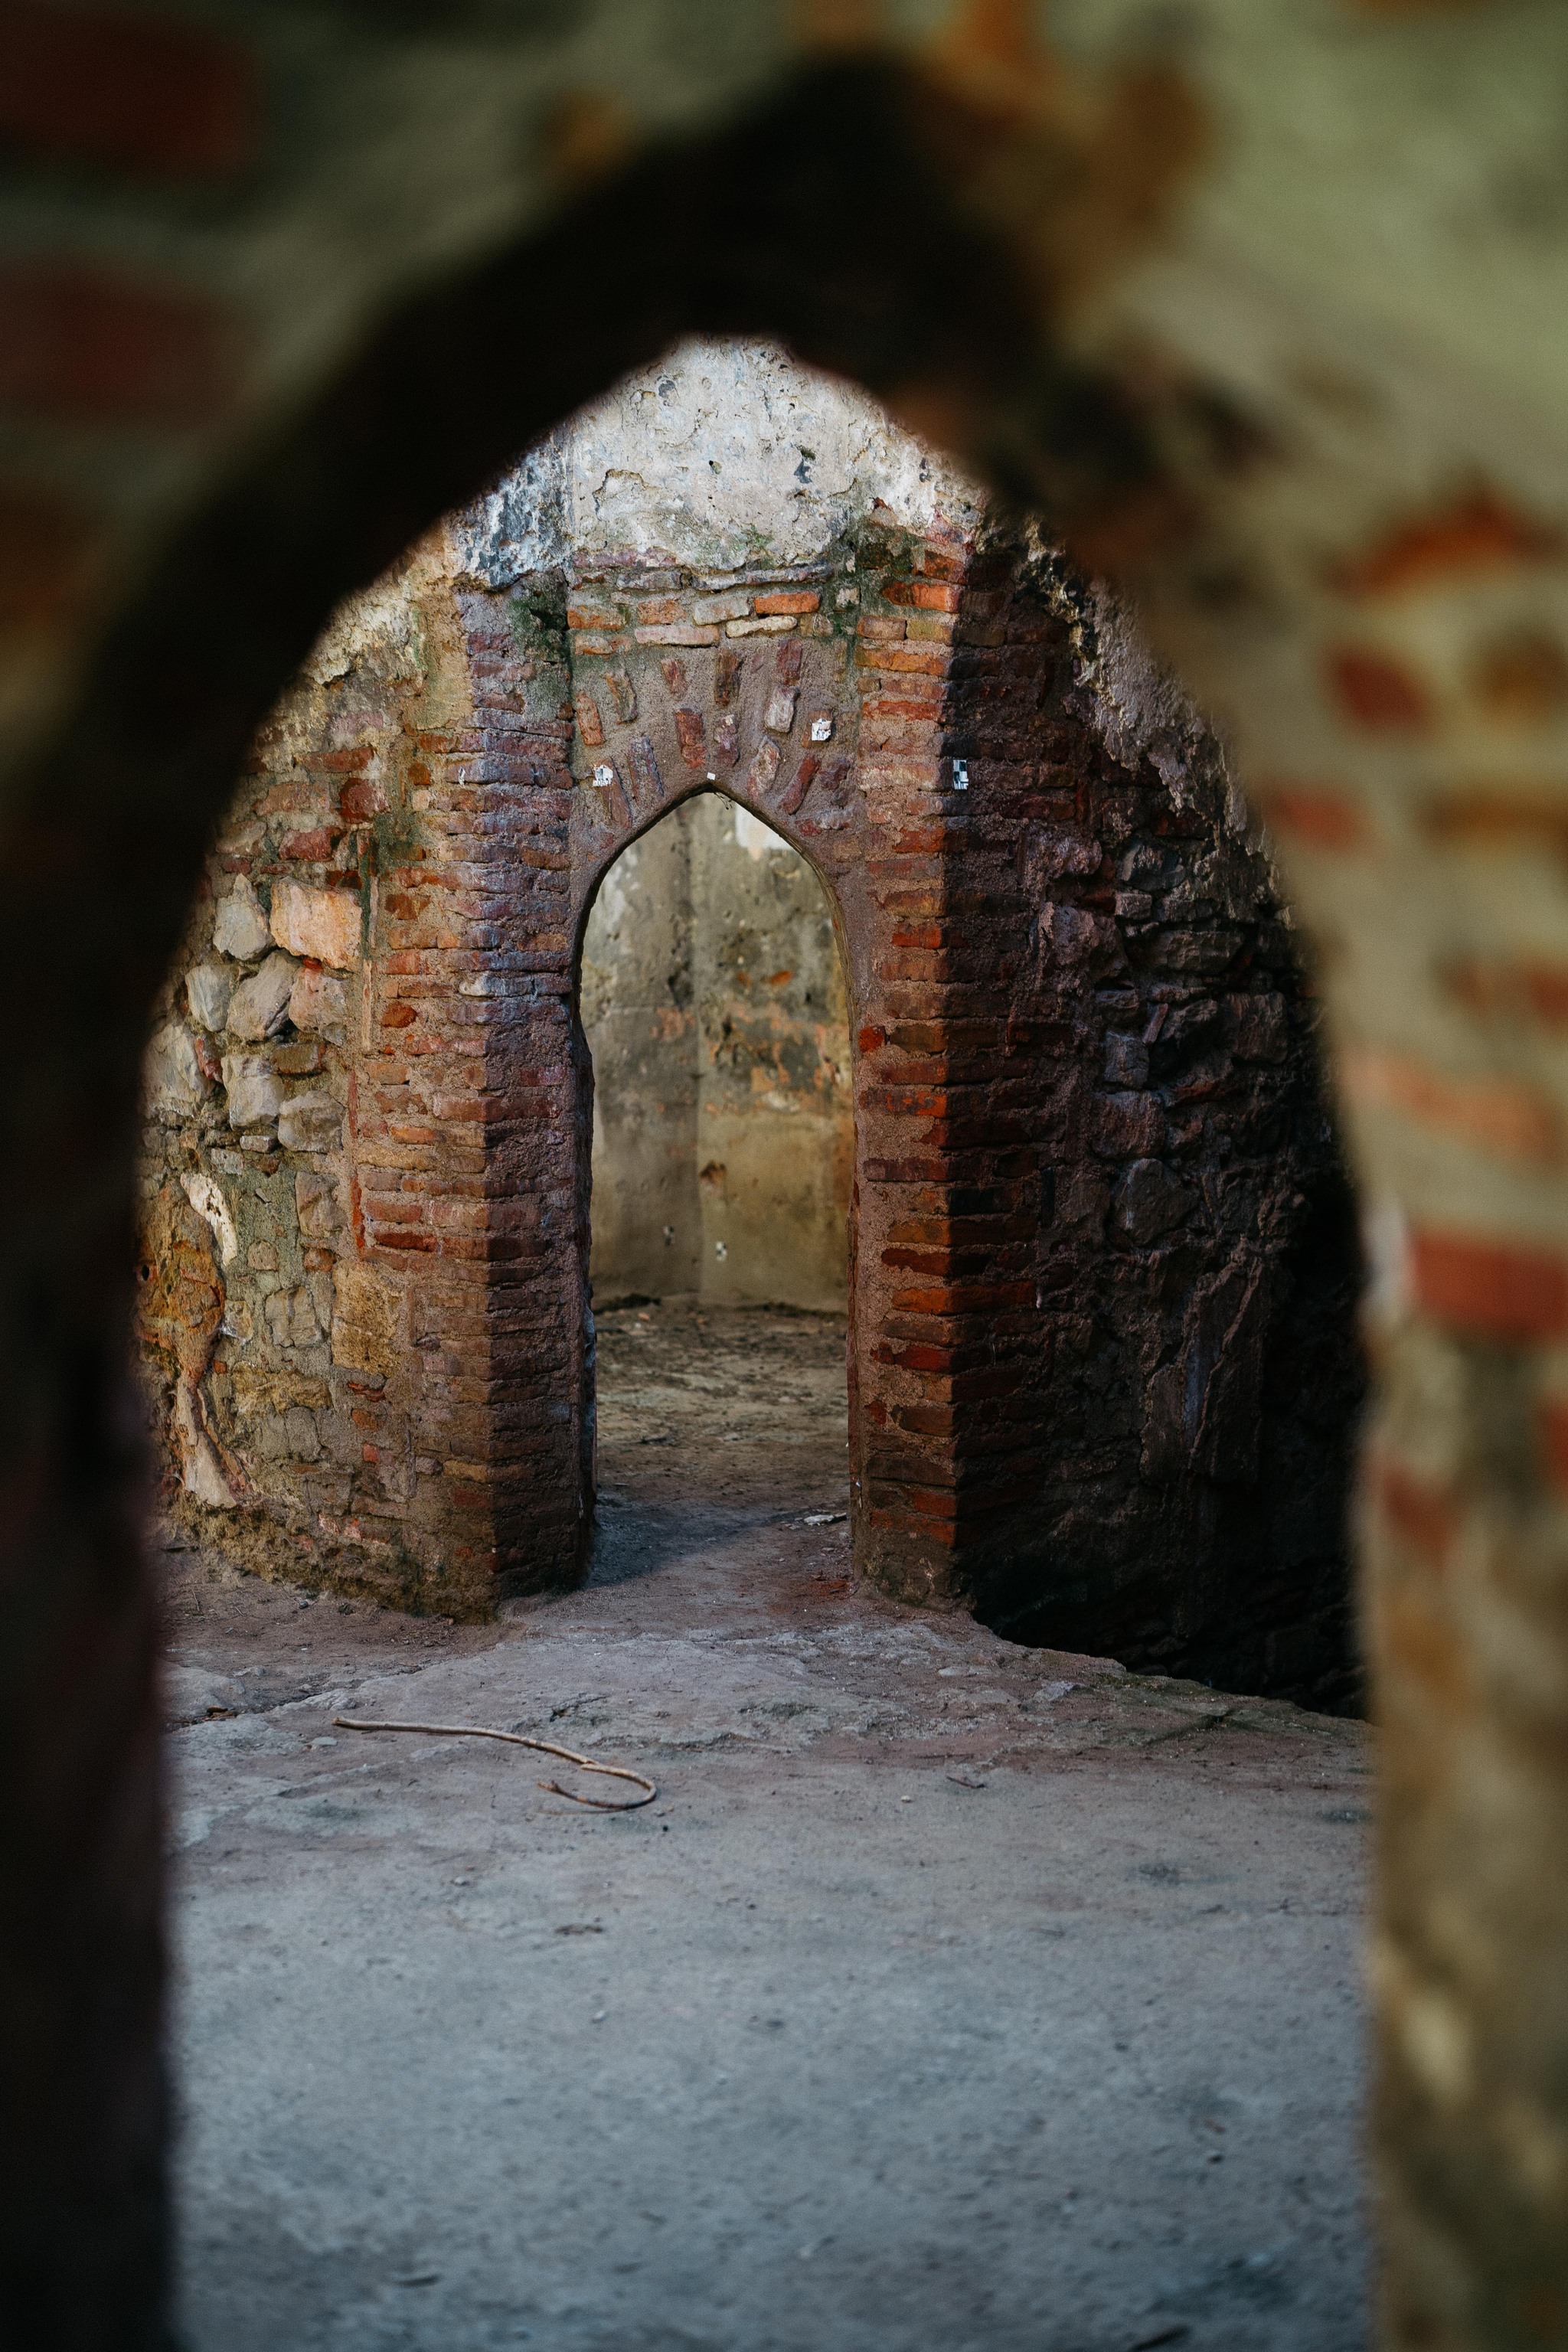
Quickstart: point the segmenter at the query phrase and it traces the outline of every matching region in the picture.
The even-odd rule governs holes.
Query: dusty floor
[[[170,1556],[185,2339],[192,2352],[476,2352],[518,2344],[605,2352],[1109,2352],[1171,2344],[1200,2352],[1352,2352],[1366,2340],[1359,2151],[1358,1912],[1367,1763],[1361,1727],[1002,1643],[972,1622],[901,1612],[848,1582],[844,1510],[843,1326],[817,1318],[664,1307],[601,1320],[601,1528],[590,1584],[479,1630],[422,1623],[258,1583],[190,1553]],[[337,1711],[525,1728],[653,1774],[658,1802],[617,1817],[583,1811],[535,1785],[562,1768],[493,1743],[358,1736],[331,1726]]]

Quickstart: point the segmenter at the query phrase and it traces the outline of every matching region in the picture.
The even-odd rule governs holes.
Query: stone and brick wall
[[[586,1528],[585,1332],[574,1250],[584,1223],[585,1150],[574,1123],[582,1052],[572,1033],[563,829],[569,782],[559,637],[453,583],[438,541],[329,636],[257,744],[255,769],[221,835],[151,1051],[144,1194],[205,1256],[224,1303],[198,1379],[153,1341],[169,1395],[182,1507],[211,1515],[229,1547],[257,1564],[445,1613],[483,1611],[519,1553],[511,1525],[528,1490],[526,1554],[566,1573]],[[543,1340],[553,1379],[521,1378],[522,1360]]]
[[[591,1072],[573,996],[584,921],[613,864],[687,795],[727,793],[809,859],[831,901],[844,950],[855,1110],[849,1258],[852,1511],[859,1568],[907,1599],[970,1604],[1018,1633],[1337,1703],[1350,1689],[1344,1494],[1359,1389],[1348,1203],[1317,1076],[1312,1003],[1268,873],[1213,740],[1170,692],[1128,715],[1113,690],[1130,633],[1047,550],[1007,534],[958,497],[916,529],[866,496],[860,517],[809,559],[719,565],[543,541],[512,517],[514,561],[500,583],[474,566],[475,519],[447,525],[336,625],[259,740],[155,1033],[150,1067],[148,1336],[163,1377],[178,1509],[258,1565],[449,1613],[482,1612],[503,1588],[574,1575],[592,1512],[592,1324],[586,1283]]]

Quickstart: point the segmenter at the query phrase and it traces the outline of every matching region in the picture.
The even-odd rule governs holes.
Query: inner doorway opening
[[[596,1571],[624,1574],[619,1507],[662,1511],[673,1543],[678,1499],[713,1508],[792,1512],[834,1528],[847,1517],[846,1314],[853,1139],[848,995],[830,900],[809,863],[762,819],[724,794],[706,792],[685,800],[627,846],[605,874],[587,919],[581,956],[578,1005],[594,1071],[591,1278],[596,1333],[596,1425],[600,1521]]]
[[[735,1306],[773,1304],[842,1315],[845,1310],[852,1138],[847,993],[829,902],[810,865],[763,820],[721,793],[701,793],[683,803],[626,849],[606,875],[589,916],[581,959],[580,1010],[595,1067],[591,1280],[596,1307],[637,1294]]]

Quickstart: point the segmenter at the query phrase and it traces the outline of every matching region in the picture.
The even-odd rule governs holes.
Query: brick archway
[[[1194,717],[1146,741],[1118,731],[1087,682],[1089,607],[1058,558],[978,516],[923,533],[873,516],[813,560],[705,575],[693,565],[571,553],[563,571],[491,574],[462,518],[433,535],[389,585],[341,619],[268,728],[214,857],[159,1046],[167,1093],[150,1139],[150,1186],[176,1219],[206,1218],[223,1331],[169,1397],[181,1509],[199,1538],[265,1569],[448,1614],[484,1615],[504,1591],[568,1583],[583,1570],[593,1511],[593,1361],[588,1299],[591,1076],[574,997],[583,924],[600,878],[629,844],[692,792],[725,792],[811,862],[836,914],[848,994],[855,1126],[849,1259],[850,1501],[857,1570],[905,1601],[968,1605],[1030,1637],[1335,1704],[1350,1686],[1343,1512],[1356,1387],[1348,1202],[1321,1099],[1311,997],[1215,743]]]
[[[16,1547],[27,1563],[10,1655],[37,1708],[16,1714],[18,1811],[11,1876],[39,1924],[38,1941],[18,1958],[13,2013],[37,2017],[16,2130],[36,2192],[13,2224],[25,2274],[51,2296],[76,2273],[74,2245],[105,2200],[117,2217],[80,2307],[113,2315],[130,2293],[157,2341],[164,2258],[154,1600],[134,1535],[135,1479],[114,1418],[127,1313],[136,1063],[144,1012],[184,919],[207,834],[258,723],[338,597],[375,572],[538,430],[685,327],[770,328],[873,389],[921,388],[937,324],[957,361],[931,383],[942,415],[962,421],[983,375],[999,401],[1029,350],[1002,251],[951,209],[879,76],[826,75],[738,134],[651,161],[551,233],[430,295],[397,318],[320,403],[174,539],[98,655],[73,715],[26,786],[5,881],[6,932],[19,972],[49,963],[55,916],[38,874],[75,875],[82,842],[116,897],[63,978],[62,1022],[85,1045],[65,1077],[41,1031],[26,1041],[13,1098],[49,1107],[16,1171],[16,1223],[33,1238],[9,1297],[16,1364],[27,1366]],[[484,1593],[523,1530],[531,1495],[520,1412],[491,1412],[511,1335],[489,1268],[528,1262],[501,1210],[511,1173],[502,1147],[472,1224],[442,1245],[450,1290],[466,1294],[478,1360],[454,1455],[470,1474],[445,1485],[437,1515]],[[984,1396],[997,1375],[984,1300],[957,1293],[968,1328],[934,1341],[936,1359],[881,1367],[940,1387],[910,1399],[880,1459],[896,1491],[923,1451],[946,1447],[954,1467],[906,1553],[927,1591],[985,1565],[979,1513],[990,1477],[1038,1404]],[[874,203],[894,175],[902,188],[908,246],[826,286],[800,255],[836,249],[837,206]],[[1098,954],[1104,915],[1077,906],[1069,868],[1007,877],[1021,938],[1047,901],[1064,906],[1058,943],[1081,981]],[[647,299],[584,318],[582,335],[540,345],[529,324],[540,305],[570,310],[588,256],[608,255]],[[744,230],[732,254],[708,244],[691,279],[672,283],[660,225],[672,206],[711,208],[727,184]],[[579,1555],[584,1521],[581,1426],[528,1431],[569,1475],[551,1481],[555,1567]],[[949,1091],[949,1039],[939,1024],[889,1045],[884,1097],[890,1115],[910,1087]],[[90,1751],[63,1742],[47,1706],[64,1658],[82,1662],[104,1735]],[[912,856],[937,860],[931,943],[896,943],[951,972],[968,948],[942,927],[968,915],[941,863],[945,821]],[[372,1379],[388,1328],[374,1284],[352,1285],[343,1323]],[[1119,1590],[1119,1562],[1095,1557],[1064,1595],[1063,1640]],[[948,1150],[954,1127],[943,1130],[916,1179],[974,1206]],[[792,158],[756,213],[753,163],[759,138]],[[994,1426],[957,1456],[955,1413],[970,1404],[999,1404]],[[70,1906],[55,1906],[59,1851],[80,1853]],[[958,1278],[967,1235],[947,1233],[931,1247]],[[89,1280],[52,1283],[37,1270],[50,1261],[90,1270]],[[1068,1534],[1095,1532],[1094,1496],[1083,1495]],[[1032,1539],[1040,1525],[1022,1495],[1005,1507]],[[645,260],[628,258],[627,219],[650,239]],[[1200,1330],[1180,1350],[1201,1368],[1211,1343]],[[94,2191],[83,2204],[81,2149],[91,2146]],[[480,1157],[510,1140],[478,1121]],[[470,364],[455,373],[446,355],[461,340]],[[107,2122],[101,2084],[122,2084]],[[1002,1031],[1003,1062],[1026,1033]],[[1146,1583],[1131,1612],[1147,1632]],[[977,1362],[954,1352],[972,1333]],[[355,1406],[375,1418],[379,1390]]]
[[[1075,688],[1081,623],[1066,574],[1019,539],[871,530],[810,566],[723,582],[633,565],[574,578],[566,592],[573,733],[564,753],[566,887],[575,939],[598,881],[625,847],[691,790],[720,789],[758,814],[814,866],[835,913],[849,992],[856,1118],[849,1288],[852,1517],[857,1567],[901,1598],[975,1604],[995,1618],[1147,1659],[1331,1697],[1344,1687],[1346,1596],[1338,1513],[1301,1531],[1349,1476],[1356,1250],[1313,1062],[1311,999],[1214,758],[1194,746],[1177,788],[1143,751],[1101,739]],[[1258,1390],[1326,1343],[1340,1413],[1332,1433],[1305,1434],[1324,1368],[1282,1410],[1258,1412]],[[1222,1137],[1228,1213],[1199,1221],[1174,1170]],[[1151,883],[1163,865],[1170,910],[1218,858],[1231,899],[1162,923]],[[578,1200],[586,1208],[581,1040],[559,1131],[575,1135]],[[564,1284],[586,1285],[583,1210]],[[1152,1313],[1137,1297],[1152,1273],[1168,1295]],[[523,1533],[522,1574],[552,1573]],[[586,1377],[567,1338],[560,1375]]]

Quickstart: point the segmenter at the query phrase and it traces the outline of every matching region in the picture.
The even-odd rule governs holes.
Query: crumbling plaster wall
[[[430,1410],[424,1355],[388,1251],[366,1253],[365,1201],[395,1161],[417,1162],[420,1150],[393,1115],[350,1143],[359,1075],[378,1036],[408,1024],[375,985],[395,861],[414,848],[416,732],[461,716],[469,697],[438,539],[342,614],[257,741],[254,762],[220,832],[183,952],[165,991],[148,1055],[142,1191],[150,1204],[141,1321],[150,1368],[166,1384],[178,1496],[242,1556],[270,1572],[330,1573],[387,1599],[415,1601],[421,1580],[446,1568],[425,1486],[454,1467],[453,1411]],[[171,1284],[155,1244],[173,1230],[203,1280]],[[483,1183],[482,1149],[444,1183],[448,1204]],[[413,1437],[444,1423],[441,1462]]]
[[[580,1008],[595,1066],[592,1280],[596,1298],[639,1292],[842,1310],[846,1296],[852,1139],[847,999],[830,907],[807,862],[759,819],[726,797],[705,792],[676,807],[610,867],[591,909],[583,948]]]
[[[224,1297],[223,1320],[177,1353],[152,1315],[183,1509],[264,1564],[449,1611],[489,1607],[500,1583],[574,1573],[591,1507],[592,1328],[585,1285],[588,1064],[574,1010],[574,955],[595,893],[630,845],[644,858],[684,794],[725,789],[812,860],[845,944],[856,1110],[850,1386],[857,1559],[909,1598],[966,1601],[1023,1632],[1333,1701],[1349,1688],[1343,1499],[1359,1375],[1351,1328],[1355,1249],[1315,1066],[1313,1006],[1262,855],[1213,739],[1139,650],[1125,620],[1044,549],[991,521],[969,488],[862,400],[771,352],[696,345],[622,388],[342,614],[259,742],[153,1044],[147,1197],[211,1265],[191,1297]],[[699,1074],[696,1123],[734,1121],[718,1067]],[[731,1202],[700,1184],[702,1280]]]

